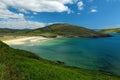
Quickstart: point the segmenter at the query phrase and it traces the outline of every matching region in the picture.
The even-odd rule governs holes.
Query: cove
[[[45,59],[53,61],[60,61],[65,62],[66,65],[82,68],[84,69],[95,70],[107,72],[115,74],[120,75],[120,34],[113,34],[112,33],[113,37],[101,38],[70,38],[58,39],[48,40],[40,42],[39,41],[37,42],[32,43],[26,42],[25,44],[19,45],[10,45],[11,47],[19,49],[22,49],[36,53],[36,54]]]

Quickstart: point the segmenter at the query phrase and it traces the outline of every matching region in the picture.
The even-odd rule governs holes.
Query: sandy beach
[[[49,39],[50,38],[47,38],[39,36],[34,36],[30,37],[23,37],[15,39],[9,40],[3,40],[4,43],[9,44],[14,44],[19,45],[20,44],[24,44],[24,43],[29,41],[30,42],[34,42],[41,41]]]

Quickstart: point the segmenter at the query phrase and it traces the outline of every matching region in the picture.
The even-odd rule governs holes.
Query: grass
[[[104,29],[99,31],[99,32],[104,33],[120,33],[120,28],[114,28],[112,29]]]
[[[5,68],[5,66],[1,64],[0,65],[0,80],[2,80],[4,74]]]
[[[67,66],[59,64],[49,61],[45,60],[30,52],[29,52],[22,50],[15,49],[11,48],[7,45],[1,42],[0,43],[0,80],[120,80],[120,77],[118,76],[113,75],[108,73],[104,73],[97,71],[93,71],[81,69]]]

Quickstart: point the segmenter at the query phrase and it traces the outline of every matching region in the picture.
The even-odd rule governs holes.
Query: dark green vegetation
[[[96,71],[92,71],[81,69],[70,67],[65,66],[62,64],[60,64],[48,61],[41,58],[40,58],[34,54],[26,51],[10,48],[9,46],[1,42],[0,43],[0,80],[120,80],[120,77],[107,73],[104,73]]]
[[[112,29],[106,29],[100,30],[100,32],[105,33],[120,33],[120,28],[114,28]]]
[[[83,27],[73,25],[67,24],[52,24],[54,25],[50,25],[45,27],[32,30],[19,30],[21,31],[18,30],[11,33],[7,33],[9,34],[16,35],[21,35],[25,36],[26,35],[33,36],[37,36],[52,37],[96,37],[94,38],[99,37],[106,37],[110,35],[106,34],[105,34],[94,31]]]
[[[21,33],[29,31],[29,29],[22,29],[24,30],[14,29],[4,28],[0,28],[0,37],[7,36],[11,36],[15,35],[15,34],[20,32]]]
[[[47,37],[55,37],[59,36],[68,37],[104,37],[109,35],[98,33],[100,32],[96,32],[92,30],[82,27],[68,24],[54,24],[52,25],[51,25],[41,28],[33,30],[29,32],[28,33],[32,35],[40,34],[41,35]]]
[[[13,33],[18,31],[20,30],[14,29],[2,28],[0,28],[0,34],[5,33]]]

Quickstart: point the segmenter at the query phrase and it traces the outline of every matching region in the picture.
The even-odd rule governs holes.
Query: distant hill
[[[87,70],[71,67],[66,66],[62,64],[48,61],[41,58],[30,52],[29,52],[22,50],[14,49],[9,47],[9,46],[5,44],[0,41],[0,80],[120,80],[120,77],[107,73],[105,73],[97,71],[93,71]]]
[[[0,29],[0,32],[3,36],[3,34],[6,35],[22,35],[26,36],[24,35],[33,36],[37,36],[52,37],[95,37],[93,38],[100,37],[107,37],[111,35],[101,33],[96,31],[92,30],[79,26],[72,25],[68,24],[52,24],[54,25],[49,25],[45,27],[31,30],[24,30],[26,29],[22,30],[10,29]]]
[[[25,33],[23,32],[26,32],[30,30],[31,29],[21,29],[23,30],[18,29],[14,29],[4,28],[0,28],[0,36],[9,35],[16,35],[16,33],[20,33],[19,32],[23,34]]]
[[[106,29],[100,30],[100,32],[105,33],[120,33],[120,28],[113,28],[111,29]]]
[[[19,31],[18,29],[14,29],[4,28],[0,28],[0,34],[7,33],[13,33]]]
[[[32,30],[29,32],[28,33],[32,35],[37,35],[35,34],[39,35],[37,34],[48,37],[53,36],[54,37],[58,36],[69,37],[104,37],[109,36],[107,34],[103,34],[89,29],[83,27],[67,24],[52,24],[54,25],[45,26],[47,27],[40,28],[33,30]]]

